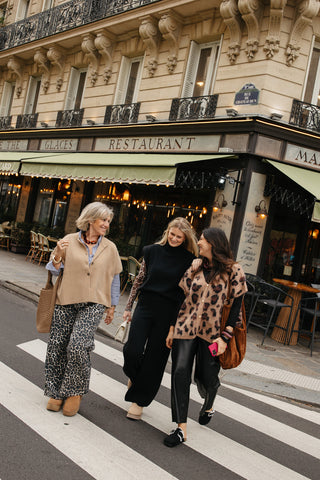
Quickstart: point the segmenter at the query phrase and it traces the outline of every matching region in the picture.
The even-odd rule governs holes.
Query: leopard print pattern
[[[174,333],[174,338],[181,339],[191,339],[198,336],[211,343],[220,336],[220,321],[223,307],[227,302],[229,285],[228,280],[218,276],[214,279],[214,283],[207,284],[202,270],[192,278],[192,272],[196,271],[198,258],[187,271],[181,281],[180,286],[184,291],[186,296],[185,300],[180,309],[177,320]],[[234,298],[243,295],[247,290],[245,275],[242,268],[239,264],[234,264],[232,268],[232,272],[230,276],[230,302]]]
[[[94,334],[102,318],[106,307],[100,304],[86,303],[68,305],[56,305],[54,312],[47,350],[45,365],[45,375],[46,379],[44,393],[47,396],[57,399],[63,399],[71,396],[82,395],[86,394],[89,390],[89,385],[91,369],[90,353],[94,348]]]

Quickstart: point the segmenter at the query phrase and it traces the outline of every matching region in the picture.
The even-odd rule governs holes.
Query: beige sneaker
[[[79,410],[82,396],[78,395],[76,396],[68,397],[65,401],[63,407],[63,415],[68,416],[74,416]]]
[[[131,419],[132,420],[140,420],[144,408],[135,403],[132,403],[127,413],[127,418]]]

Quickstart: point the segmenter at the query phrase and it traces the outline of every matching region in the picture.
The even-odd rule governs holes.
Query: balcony
[[[78,127],[82,125],[82,123],[84,112],[84,108],[80,109],[78,109],[58,111],[57,116],[55,127]]]
[[[30,128],[35,128],[37,123],[38,115],[38,113],[34,113],[36,114],[27,114],[19,115],[17,116],[16,127],[17,129]]]
[[[107,106],[104,119],[104,124],[122,124],[137,123],[141,103],[139,103],[116,105],[111,105]]]
[[[196,97],[174,98],[172,101],[170,113],[169,118],[170,121],[203,119],[214,118],[218,99],[218,94],[212,95]]]
[[[300,101],[294,99],[292,105],[289,123],[306,129],[309,129],[320,132],[320,107],[315,105]]]
[[[0,51],[8,49],[62,32],[106,18],[153,3],[160,1],[157,0],[73,0],[62,4],[54,8],[46,10],[40,13],[1,28],[0,33]]]
[[[0,117],[0,130],[10,129],[11,127],[12,116],[11,115],[9,116],[4,116]]]

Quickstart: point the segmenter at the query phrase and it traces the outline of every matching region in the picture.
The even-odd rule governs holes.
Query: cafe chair
[[[264,281],[260,281],[255,284],[255,292],[256,296],[247,323],[247,329],[251,325],[255,326],[263,330],[264,334],[261,344],[262,346],[271,327],[274,327],[284,331],[284,336],[285,338],[284,343],[286,343],[294,299],[293,297],[283,290]],[[279,313],[282,308],[288,309],[289,313],[285,325],[276,325],[276,314]]]
[[[25,260],[34,261],[35,259],[38,255],[39,251],[38,234],[35,232],[31,230],[30,233],[30,248],[26,256]]]
[[[125,292],[128,285],[132,285],[139,271],[141,265],[138,261],[138,260],[131,256],[129,256],[127,260],[127,276],[125,284],[123,288],[122,287],[121,296]]]
[[[290,335],[289,344],[293,333],[298,333],[298,342],[300,338],[309,338],[308,348],[310,348],[310,356],[312,356],[313,347],[315,338],[315,334],[319,318],[320,318],[320,297],[316,296],[303,298],[299,302],[298,306]],[[299,319],[298,329],[294,328],[298,316],[300,316]]]
[[[5,248],[8,250],[10,249],[10,242],[11,236],[6,233],[5,230],[1,224],[0,226],[0,247]]]
[[[38,233],[39,249],[39,261],[38,263],[40,266],[41,262],[48,262],[50,255],[53,250],[54,249],[50,247],[48,239],[44,234]]]
[[[256,293],[254,284],[252,283],[247,279],[246,278],[246,282],[248,290],[245,295],[244,300],[245,307],[246,313],[246,318],[250,318],[249,317],[254,306],[257,294]]]

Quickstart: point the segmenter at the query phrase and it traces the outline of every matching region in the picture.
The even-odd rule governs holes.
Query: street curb
[[[39,300],[39,295],[30,291],[30,290],[24,288],[9,281],[4,281],[0,280],[0,287],[1,287],[7,290],[18,294],[18,295],[23,297],[31,301],[35,304],[37,305]]]

